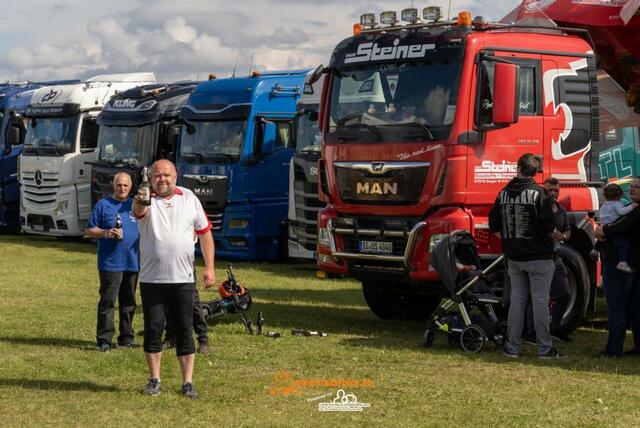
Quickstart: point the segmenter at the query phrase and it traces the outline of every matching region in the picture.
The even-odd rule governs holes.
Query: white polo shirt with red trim
[[[140,245],[140,270],[139,281],[147,283],[187,283],[194,282],[194,248],[196,240],[196,235],[204,234],[210,230],[211,226],[198,199],[190,190],[177,186],[174,195],[167,197],[154,196],[144,216],[140,217],[138,222]]]

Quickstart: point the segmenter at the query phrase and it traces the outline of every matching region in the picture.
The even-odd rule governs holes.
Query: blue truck
[[[253,73],[248,77],[217,79],[213,78],[198,85],[181,111],[182,127],[177,160],[180,184],[192,190],[200,199],[213,228],[217,256],[237,260],[271,261],[286,257],[287,249],[287,232],[286,223],[288,206],[289,164],[295,149],[294,122],[296,118],[296,105],[302,94],[307,70],[296,71]]]

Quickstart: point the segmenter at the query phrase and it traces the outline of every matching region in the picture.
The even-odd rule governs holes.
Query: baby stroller
[[[451,232],[438,243],[431,254],[431,265],[439,274],[450,295],[449,299],[444,302],[433,314],[424,333],[423,344],[427,348],[432,346],[437,330],[447,333],[450,345],[459,346],[467,352],[475,353],[482,350],[486,342],[490,340],[499,346],[503,346],[506,336],[506,323],[498,319],[494,306],[503,304],[502,298],[493,294],[489,288],[490,279],[488,275],[502,263],[504,256],[501,256],[483,270],[479,270],[480,262],[474,237],[468,232],[460,229]],[[454,305],[458,306],[459,313],[450,313],[446,312]],[[479,309],[480,314],[469,314],[475,306]]]

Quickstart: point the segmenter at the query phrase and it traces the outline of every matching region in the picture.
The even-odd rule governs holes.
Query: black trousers
[[[568,275],[567,270],[561,258],[559,257],[554,257],[555,270],[551,285],[551,295],[555,301],[551,313],[551,318],[550,329],[555,330],[559,329],[563,316],[570,299],[568,281]]]
[[[100,297],[97,310],[97,330],[96,339],[98,344],[105,343],[111,344],[115,331],[114,315],[116,299],[118,300],[119,314],[119,335],[117,339],[118,344],[122,344],[134,341],[134,334],[132,323],[136,308],[135,295],[136,287],[138,276],[138,272],[99,272],[100,282],[100,287],[99,291]]]
[[[208,342],[208,326],[200,303],[199,294],[196,287],[194,287],[194,292],[193,327],[199,343],[203,343]],[[173,326],[173,321],[170,312],[166,311],[165,339],[171,343],[175,343],[175,334]]]
[[[195,347],[192,335],[193,327],[194,283],[180,283],[158,284],[141,282],[140,287],[144,317],[144,351],[150,353],[157,353],[162,351],[162,344],[161,339],[165,324],[166,314],[170,314],[174,327],[176,338],[176,352],[178,356],[190,355],[195,353]]]

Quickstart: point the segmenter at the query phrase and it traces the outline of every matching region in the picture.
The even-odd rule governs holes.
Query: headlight
[[[318,258],[319,262],[326,264],[331,264],[335,263],[335,262],[332,257],[324,254],[318,254]]]
[[[446,234],[432,234],[430,238],[429,243],[428,252],[431,253],[436,245],[443,239],[448,235]]]
[[[55,212],[56,212],[56,215],[60,215],[64,214],[67,210],[68,206],[68,200],[63,201],[59,202]]]
[[[319,228],[318,231],[318,244],[322,246],[329,247],[331,246],[331,238],[330,231],[326,228]]]

